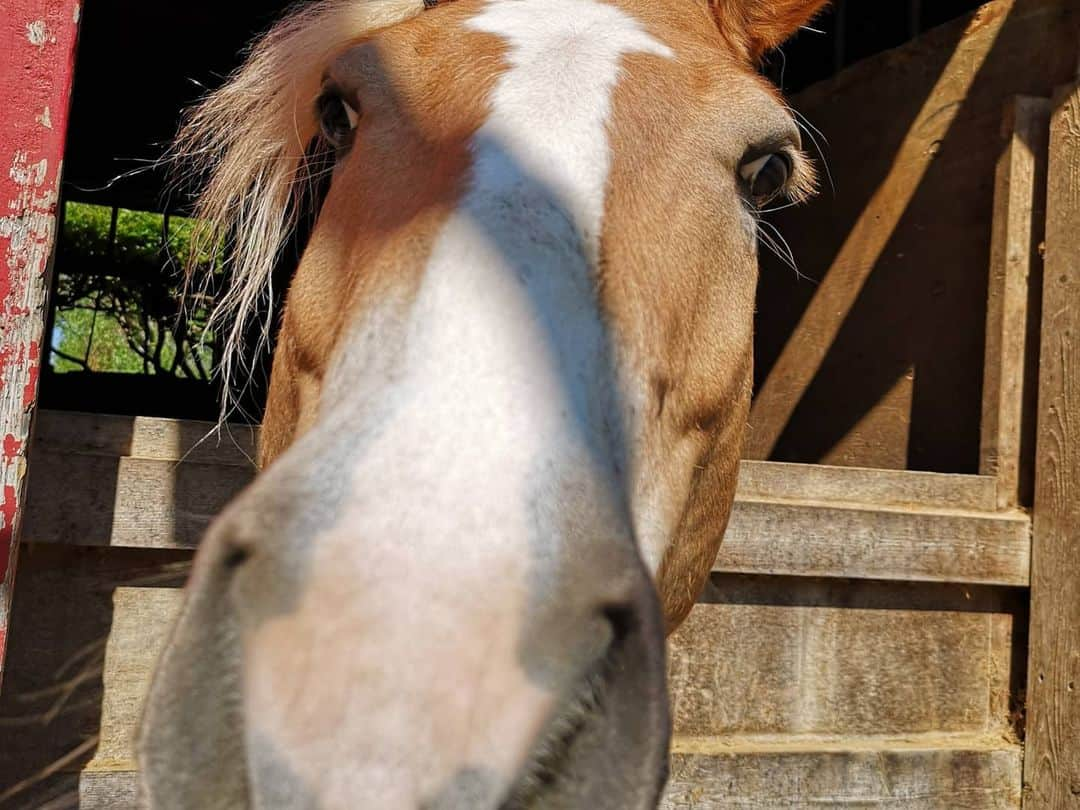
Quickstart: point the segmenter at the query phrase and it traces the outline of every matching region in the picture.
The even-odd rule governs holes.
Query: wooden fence
[[[859,802],[876,807],[990,808],[1019,806],[1021,749],[1010,721],[1010,695],[1015,695],[1017,634],[1023,632],[1030,565],[1030,521],[1023,511],[999,508],[996,478],[746,461],[726,544],[716,563],[711,586],[671,644],[670,667],[676,739],[668,808],[803,807]],[[15,619],[20,635],[35,642],[12,648],[10,694],[38,694],[56,679],[85,672],[92,683],[87,722],[101,730],[91,759],[66,779],[82,790],[83,807],[131,807],[136,785],[131,735],[154,663],[177,608],[189,554],[210,517],[252,477],[253,435],[239,432],[232,441],[205,440],[210,424],[47,412],[40,414],[32,461],[35,474],[24,530],[27,547]],[[15,760],[0,761],[0,774],[48,763],[77,748],[85,730],[77,715],[28,734]],[[48,712],[58,696],[50,692],[22,711]],[[100,649],[83,649],[99,637],[107,639]]]

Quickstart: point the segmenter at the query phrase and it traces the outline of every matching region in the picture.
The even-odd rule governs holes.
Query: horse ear
[[[828,0],[710,0],[718,23],[725,34],[744,48],[750,58],[756,62],[768,51],[778,46],[794,34],[828,4]]]

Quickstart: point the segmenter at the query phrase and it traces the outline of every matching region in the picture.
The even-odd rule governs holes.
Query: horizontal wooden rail
[[[876,746],[849,750],[841,746],[788,746],[781,749],[701,745],[694,741],[675,740],[670,781],[660,810],[718,810],[735,807],[747,810],[772,810],[779,807],[801,810],[837,805],[905,810],[982,810],[1019,807],[1018,785],[1021,766],[1021,747],[981,738],[949,740],[883,741]],[[116,762],[98,767],[93,764],[80,774],[71,774],[71,793],[78,796],[82,810],[110,810],[139,806],[138,775],[131,762],[126,769]]]
[[[1024,594],[1009,589],[966,585],[724,576],[669,641],[668,672],[674,739],[672,777],[664,810],[856,807],[877,810],[984,810],[1019,807],[1020,750],[1007,721],[1014,635],[1025,627]],[[182,583],[190,566],[188,553],[46,545],[29,549],[20,572],[10,679],[0,701],[0,728],[16,728],[17,744],[0,747],[0,783],[13,784],[96,737],[91,762],[73,762],[13,807],[43,807],[60,794],[80,794],[80,808],[138,808],[134,739],[154,667],[183,602]],[[52,723],[41,723],[62,690],[70,698]]]
[[[794,739],[779,747],[736,746],[676,739],[673,746],[671,773],[662,810],[720,810],[736,807],[746,810],[812,810],[823,807],[888,808],[898,810],[983,810],[1020,807],[1018,780],[1021,769],[1021,748],[999,739],[936,739],[934,734],[925,738],[895,742],[883,740],[866,745],[804,743]]]
[[[1030,521],[1023,512],[997,510],[994,478],[744,461],[736,504],[715,571],[796,576],[950,582],[1026,586],[1030,578]],[[158,419],[47,412],[39,416],[31,466],[30,495],[23,538],[30,542],[141,548],[193,548],[212,517],[253,478],[254,430],[234,427],[229,436],[215,436],[209,424]]]
[[[888,741],[853,749],[847,745],[810,743],[801,747],[798,742],[780,747],[717,744],[713,741],[674,740],[671,776],[661,810],[709,810],[736,806],[750,810],[782,807],[797,810],[842,804],[914,810],[947,807],[951,810],[978,810],[1019,806],[1018,790],[1021,756],[1020,746],[979,737],[940,740],[928,734],[926,739]],[[138,775],[132,762],[125,768],[114,762],[105,766],[92,765],[71,778],[84,810],[138,806]],[[958,781],[957,772],[966,774]]]
[[[902,508],[872,505],[832,504],[825,502],[795,502],[773,499],[750,500],[738,498],[721,551],[714,566],[715,571],[800,576],[972,583],[1023,586],[1029,583],[1030,547],[1030,521],[1019,512],[998,513],[929,509],[918,506]]]

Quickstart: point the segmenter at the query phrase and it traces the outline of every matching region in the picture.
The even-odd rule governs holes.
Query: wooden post
[[[1080,86],[1071,86],[1055,92],[1050,134],[1038,416],[1037,452],[1033,522],[1033,550],[1028,688],[1028,714],[1024,780],[1024,807],[1028,810],[1062,810],[1080,808]]]
[[[0,448],[0,678],[2,671],[18,544],[18,532],[26,473],[26,454],[42,357],[49,259],[52,251],[77,31],[81,6],[77,0],[0,0],[0,143]]]
[[[1031,503],[1030,437],[1038,350],[1038,304],[1034,297],[1040,290],[1040,262],[1037,244],[1044,232],[1045,179],[1051,100],[1018,95],[1007,104],[1003,124],[1005,147],[996,169],[988,292],[979,473],[997,478],[998,507],[1008,508]]]

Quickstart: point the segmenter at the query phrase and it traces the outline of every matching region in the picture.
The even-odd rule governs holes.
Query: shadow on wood
[[[805,207],[779,213],[774,220],[790,243],[801,271],[821,283],[796,282],[792,272],[763,252],[759,305],[756,382],[758,391],[752,415],[748,457],[970,473],[978,469],[984,334],[995,165],[1004,145],[999,133],[1003,104],[1014,94],[1044,94],[1075,71],[1080,12],[1070,0],[1000,0],[987,4],[971,18],[946,25],[905,46],[866,61],[798,95],[792,103],[825,134],[836,191]]]
[[[24,546],[13,613],[9,676],[0,699],[0,806],[12,810],[38,810],[56,801],[56,807],[71,807],[79,790],[80,772],[91,760],[129,759],[128,751],[112,750],[132,746],[129,738],[136,725],[140,706],[126,700],[109,700],[105,679],[107,655],[125,663],[110,676],[130,680],[135,690],[147,683],[159,650],[152,648],[117,650],[114,645],[125,638],[142,639],[143,634],[113,633],[116,603],[153,589],[178,588],[185,579],[191,555],[187,552]],[[152,625],[162,620],[147,601],[137,613],[126,612],[126,621]]]

